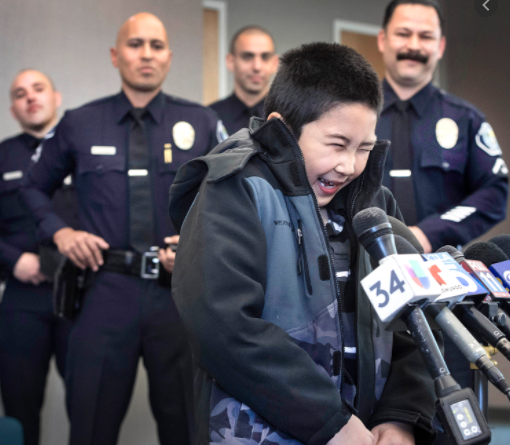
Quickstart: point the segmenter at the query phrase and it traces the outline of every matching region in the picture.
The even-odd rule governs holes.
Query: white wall
[[[19,128],[8,112],[9,105],[8,88],[14,76],[21,68],[34,67],[50,75],[63,95],[62,110],[76,107],[93,99],[118,92],[120,88],[118,72],[112,67],[109,56],[109,48],[114,45],[118,27],[131,15],[142,10],[158,15],[167,27],[174,55],[172,67],[164,86],[164,91],[192,100],[200,101],[202,96],[202,41],[201,37],[202,23],[201,0],[68,0],[1,0],[0,7],[0,139],[18,132]]]
[[[360,22],[376,25],[381,24],[386,1],[374,0],[226,0],[228,7],[228,37],[229,41],[236,31],[243,26],[255,24],[265,27],[274,37],[277,45],[277,52],[281,54],[289,49],[296,47],[302,44],[317,41],[333,42],[333,19],[339,19]],[[232,76],[229,76],[229,91],[233,88]]]

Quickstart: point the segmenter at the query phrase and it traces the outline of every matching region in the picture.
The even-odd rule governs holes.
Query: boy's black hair
[[[278,70],[265,101],[265,119],[273,112],[278,112],[299,140],[303,126],[318,119],[336,105],[360,103],[365,105],[379,114],[383,100],[380,80],[377,74],[370,64],[358,53],[353,49],[343,45],[321,42],[305,44],[298,48],[287,51],[281,58]]]
[[[444,14],[441,6],[437,0],[392,0],[387,6],[385,12],[383,20],[383,27],[385,30],[392,17],[396,8],[401,5],[409,4],[418,5],[428,6],[434,8],[438,15],[440,26],[442,33],[444,33],[445,21]]]
[[[249,25],[241,28],[235,33],[231,39],[230,44],[229,51],[231,54],[235,54],[235,46],[236,42],[240,35],[246,32],[259,32],[268,36],[271,40],[273,44],[274,51],[276,51],[276,45],[273,37],[269,31],[261,26],[257,25]]]

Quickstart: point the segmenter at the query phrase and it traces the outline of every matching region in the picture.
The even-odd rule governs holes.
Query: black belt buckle
[[[158,257],[158,251],[159,249],[156,245],[155,247],[151,247],[151,251],[142,254],[141,263],[141,270],[140,274],[141,278],[148,279],[158,279],[160,271],[160,263]]]

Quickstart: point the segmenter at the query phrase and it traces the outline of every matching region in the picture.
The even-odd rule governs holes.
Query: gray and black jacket
[[[358,363],[357,402],[355,407],[342,398],[342,326],[339,315],[342,304],[328,247],[328,241],[313,192],[307,178],[301,151],[294,136],[278,118],[265,122],[253,119],[250,131],[242,129],[207,155],[189,162],[181,167],[170,190],[170,213],[174,226],[181,234],[172,286],[173,297],[188,333],[195,364],[195,399],[197,444],[326,444],[346,423],[353,412],[370,428],[390,420],[414,424],[417,443],[431,443],[433,436],[431,421],[434,414],[434,385],[409,334],[385,332],[358,281],[372,271],[368,255],[350,233],[352,279],[357,283],[357,353]],[[347,187],[346,228],[350,230],[352,217],[363,208],[378,206],[394,217],[402,218],[393,197],[380,183],[389,142],[379,142],[371,153],[365,171]]]

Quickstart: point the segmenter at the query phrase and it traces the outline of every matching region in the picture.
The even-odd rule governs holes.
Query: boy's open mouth
[[[343,182],[333,182],[323,179],[325,178],[318,177],[318,182],[322,191],[325,193],[332,193],[336,192],[336,191],[342,183]]]

